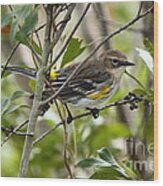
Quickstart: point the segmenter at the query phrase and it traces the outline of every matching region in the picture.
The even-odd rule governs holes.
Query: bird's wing
[[[110,86],[112,85],[113,81],[113,76],[105,70],[96,69],[88,68],[84,68],[86,69],[81,69],[81,71],[76,74],[62,90],[59,94],[59,95],[63,101],[67,102],[69,101],[71,102],[81,98],[87,97],[91,98],[95,98],[100,91],[101,91],[104,93],[110,91]],[[62,70],[55,81],[51,82],[51,85],[57,90],[60,88],[70,75],[74,69],[75,68],[70,68],[72,69],[67,69],[63,71]]]

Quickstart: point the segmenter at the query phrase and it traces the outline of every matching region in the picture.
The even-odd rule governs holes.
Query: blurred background
[[[154,129],[153,124],[153,75],[148,66],[148,62],[144,61],[142,56],[138,51],[148,51],[149,42],[152,47],[154,41],[153,18],[153,14],[151,13],[128,29],[109,40],[96,54],[97,56],[102,52],[109,49],[117,49],[124,53],[130,60],[135,62],[136,66],[129,69],[129,72],[137,78],[145,88],[145,90],[135,81],[124,73],[118,92],[112,98],[109,103],[114,102],[121,99],[129,93],[134,91],[140,94],[150,95],[150,105],[145,106],[142,104],[136,110],[131,111],[128,106],[123,106],[113,107],[100,112],[100,116],[97,120],[90,116],[74,121],[73,124],[68,126],[68,133],[69,139],[68,143],[69,155],[69,162],[72,170],[76,178],[90,178],[96,171],[96,164],[90,166],[80,163],[89,158],[93,158],[98,157],[98,151],[103,147],[107,147],[111,152],[120,165],[124,163],[126,169],[131,171],[130,177],[136,179],[149,180],[153,180],[153,169],[147,166],[153,161],[153,133]],[[131,20],[137,15],[141,2],[110,2],[108,3],[93,3],[84,20],[75,34],[74,38],[82,39],[82,45],[86,47],[83,53],[73,61],[80,61],[105,37]],[[1,92],[2,102],[1,121],[3,127],[14,128],[28,119],[31,107],[31,102],[27,93],[32,93],[32,81],[19,75],[9,74],[5,74],[2,79]],[[60,127],[34,146],[32,152],[28,173],[28,177],[51,178],[67,178],[67,172],[64,165],[63,156],[63,129]],[[9,177],[14,177],[18,175],[19,166],[25,137],[13,135],[2,147],[2,176]],[[58,123],[60,120],[54,104],[45,115],[44,117],[40,117],[36,129],[36,138],[44,132]],[[16,51],[9,65],[19,65],[34,68],[34,61],[30,50],[26,45],[21,44]],[[1,30],[1,59],[3,65],[17,41],[11,38],[9,33],[12,25],[5,25]],[[53,54],[55,56],[60,47],[73,26],[83,11],[85,3],[77,5],[73,14],[72,18],[62,36]],[[37,28],[45,22],[45,14],[42,5],[38,5],[38,17]],[[134,145],[139,144],[138,150],[135,154],[129,153],[128,148],[128,138]],[[10,11],[10,6],[1,6],[1,17],[2,21]],[[129,163],[134,160],[147,161],[147,164],[143,164],[141,168]],[[153,2],[143,2],[142,7],[142,11],[146,11],[151,6]],[[71,108],[74,115],[85,112],[81,109]],[[43,37],[44,29],[38,32],[39,37],[42,43]],[[119,179],[109,173],[107,179]],[[6,137],[7,133],[2,132],[2,142]],[[30,5],[17,5],[12,7],[14,8]],[[58,20],[64,16],[64,12],[59,16]],[[57,63],[59,69],[62,58]],[[148,153],[148,146],[152,150]],[[21,130],[25,132],[25,127]],[[97,177],[97,179],[102,179],[102,177]]]

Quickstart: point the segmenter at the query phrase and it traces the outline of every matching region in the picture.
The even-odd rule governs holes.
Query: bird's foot
[[[67,105],[66,103],[65,106],[65,107],[67,111],[68,116],[67,119],[67,124],[69,124],[73,121],[73,117],[71,112],[68,106]]]
[[[67,124],[70,124],[73,120],[73,119],[72,115],[68,115],[67,120]]]
[[[96,119],[99,117],[99,109],[95,108],[86,108],[91,111],[91,113],[95,120]]]

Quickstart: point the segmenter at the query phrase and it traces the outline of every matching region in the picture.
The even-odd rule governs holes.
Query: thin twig
[[[138,11],[137,16],[139,16],[142,10],[143,6],[143,1],[141,1],[139,7]]]
[[[13,48],[6,61],[3,69],[1,74],[1,78],[2,78],[8,65],[9,64],[11,59],[15,53],[17,49],[21,43],[19,41]]]
[[[11,134],[9,133],[19,136],[33,136],[33,134],[23,133],[25,132],[21,132],[17,131],[19,132],[13,130],[13,129],[8,128],[1,126],[1,130],[7,134],[5,135]]]
[[[12,137],[12,135],[16,134],[17,130],[18,131],[22,128],[27,124],[29,120],[24,121],[22,124],[19,125],[10,132],[9,131],[8,137],[7,135],[1,143],[1,147],[2,146]]]
[[[51,43],[49,48],[51,48],[48,50],[52,50],[56,44],[59,40],[63,32],[67,25],[67,24],[71,18],[71,15],[73,11],[75,8],[76,4],[72,4],[69,9],[67,13],[61,23],[60,22],[61,26],[60,29],[56,32],[56,36],[53,40],[52,43]]]
[[[82,14],[77,23],[74,27],[72,31],[67,39],[65,43],[58,54],[53,61],[48,67],[47,70],[50,70],[57,61],[61,56],[65,50],[70,41],[77,30],[82,21],[85,16],[87,12],[90,7],[91,3],[88,3],[88,4]]]
[[[44,101],[41,102],[40,106],[41,106],[47,103],[56,98],[56,97],[63,89],[69,82],[75,74],[76,74],[83,64],[89,60],[103,45],[103,44],[116,35],[120,33],[125,30],[139,20],[145,16],[150,13],[153,8],[153,7],[154,6],[150,7],[147,11],[143,13],[138,16],[136,16],[133,20],[129,21],[129,22],[112,33],[106,37],[104,39],[85,59],[80,63],[79,64],[74,70],[71,74],[58,90],[57,90],[55,94],[48,98]],[[54,61],[53,63],[57,61],[60,56],[59,54]],[[49,68],[53,65],[51,64],[50,64]],[[62,49],[61,50],[62,52]]]
[[[142,88],[145,90],[146,89],[142,83],[134,76],[131,74],[126,70],[125,73],[126,74],[132,79]]]
[[[99,16],[98,20],[101,21],[105,22],[105,24],[108,24],[113,27],[120,27],[123,25],[121,23],[113,21],[109,19],[107,19],[103,17],[101,17]],[[143,33],[143,31],[144,33],[143,28],[128,28],[127,32],[128,31],[139,33]]]
[[[42,52],[42,44],[39,36],[37,31],[34,31],[35,34],[38,41],[39,47],[41,50]]]

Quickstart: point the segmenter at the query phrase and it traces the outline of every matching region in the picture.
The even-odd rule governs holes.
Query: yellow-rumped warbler
[[[118,87],[120,82],[121,77],[123,74],[127,66],[135,65],[128,61],[125,55],[120,52],[116,50],[110,50],[100,55],[97,59],[93,59],[86,61],[63,89],[59,92],[58,97],[64,104],[71,104],[75,105],[79,107],[86,108],[91,110],[96,109],[100,107],[102,103],[109,99],[114,94]],[[50,73],[49,82],[51,87],[46,86],[46,87],[43,93],[43,99],[50,97],[54,93],[51,88],[52,86],[56,92],[63,84],[74,70],[80,62],[77,63],[73,63],[65,67],[59,72],[51,71]],[[23,74],[28,76],[35,77],[36,72],[29,70],[21,73],[20,68],[19,71],[17,69],[17,73]],[[13,67],[8,67],[7,70],[12,71]]]

